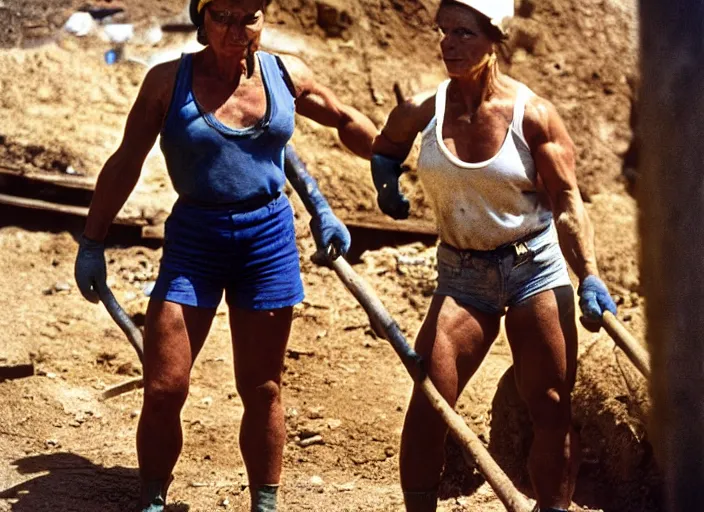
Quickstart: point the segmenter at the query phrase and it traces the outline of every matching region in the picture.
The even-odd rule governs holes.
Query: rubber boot
[[[140,512],[164,512],[166,504],[166,498],[167,492],[173,478],[173,476],[166,481],[162,480],[143,482],[142,481],[140,503]]]
[[[424,491],[420,492],[404,492],[404,499],[406,510],[408,512],[435,512],[437,507],[437,491]]]
[[[278,485],[263,485],[251,488],[250,487],[251,501],[251,512],[277,512],[277,495],[279,487]]]

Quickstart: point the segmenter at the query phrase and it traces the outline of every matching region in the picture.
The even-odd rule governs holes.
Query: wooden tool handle
[[[125,334],[136,352],[141,362],[143,362],[144,351],[143,344],[143,337],[141,332],[121,306],[106,283],[101,283],[96,286],[97,291],[101,301],[104,305],[112,318]]]
[[[629,358],[639,371],[648,379],[651,373],[649,356],[646,350],[628,331],[615,315],[610,312],[606,311],[602,317],[604,328],[619,348],[624,351]]]

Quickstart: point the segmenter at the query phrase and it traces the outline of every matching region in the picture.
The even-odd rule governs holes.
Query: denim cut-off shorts
[[[153,298],[185,305],[206,308],[217,308],[225,290],[228,306],[253,310],[269,310],[292,306],[302,301],[304,296],[291,205],[284,194],[269,203],[250,211],[204,207],[177,201],[165,225],[165,239],[160,271],[152,294]]]
[[[539,293],[562,286],[571,286],[565,260],[561,252],[554,229],[550,227],[519,243],[512,244],[490,251],[459,250],[443,243],[438,248],[437,254],[438,266],[438,283],[435,294],[454,298],[458,303],[470,306],[488,314],[504,314],[507,307],[513,306]]]

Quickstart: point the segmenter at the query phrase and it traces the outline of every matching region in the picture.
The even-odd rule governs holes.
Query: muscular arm
[[[402,102],[393,109],[380,133],[375,139],[373,147],[373,153],[385,156],[401,162],[405,160],[410,152],[417,136],[429,123],[434,113],[434,93],[425,93],[416,96],[409,100]]]
[[[369,159],[372,154],[371,147],[378,130],[369,118],[351,106],[345,104],[329,89],[316,81],[311,70],[299,59],[291,56],[284,56],[282,59],[291,78],[296,91],[296,112],[325,126],[336,128],[343,144],[354,153],[362,158]]]
[[[581,282],[589,275],[599,276],[595,254],[593,228],[579,191],[577,183],[574,145],[561,118],[552,104],[540,98],[534,98],[527,106],[524,128],[526,137],[530,145],[537,170],[549,198],[555,221],[561,248],[566,259]]]
[[[105,163],[98,177],[83,235],[92,240],[101,241],[106,237],[109,227],[138,182],[143,164],[159,133],[167,110],[175,77],[178,62],[170,62],[157,66],[149,71],[128,116],[121,144]]]

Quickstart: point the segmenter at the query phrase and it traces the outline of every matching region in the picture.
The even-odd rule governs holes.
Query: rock
[[[327,426],[330,430],[334,430],[340,427],[342,423],[342,421],[338,419],[330,419],[328,420],[327,421]]]
[[[303,448],[318,444],[325,444],[323,439],[321,435],[316,435],[314,436],[299,440],[298,445]]]
[[[71,284],[67,282],[58,282],[54,284],[54,290],[57,292],[67,292],[71,290]]]
[[[84,12],[76,12],[69,17],[64,26],[64,30],[76,36],[81,37],[86,36],[96,28],[96,23],[90,13]]]
[[[341,0],[317,0],[316,4],[317,10],[317,23],[324,31],[328,37],[342,37],[345,33],[353,24],[353,19],[347,7],[346,3]]]
[[[130,412],[130,418],[133,419],[138,417],[140,413],[140,411],[136,409]]]
[[[305,439],[319,435],[321,430],[322,429],[311,426],[306,426],[301,428],[298,434],[301,439]]]
[[[228,498],[224,498],[220,500],[219,505],[220,506],[225,508],[229,506],[230,503]]]
[[[322,487],[324,484],[324,480],[319,476],[317,475],[313,475],[310,480],[310,484],[315,487]]]
[[[318,407],[310,407],[307,412],[306,414],[307,418],[308,418],[312,420],[317,419],[322,419],[323,417],[322,411],[324,410],[324,407],[320,406],[316,406]]]
[[[341,484],[336,484],[335,487],[338,491],[342,492],[346,492],[353,491],[356,487],[356,486],[355,482],[347,482],[349,483]]]

